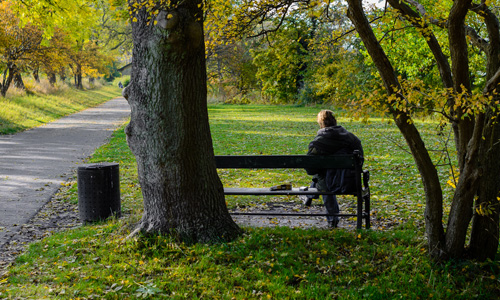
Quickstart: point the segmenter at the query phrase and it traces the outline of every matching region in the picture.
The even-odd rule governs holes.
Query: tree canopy
[[[109,2],[93,1],[89,2],[69,1],[1,1],[0,6],[0,13],[2,17],[2,25],[0,29],[0,69],[4,75],[0,88],[4,97],[12,81],[17,87],[22,87],[22,74],[31,71],[36,80],[39,80],[39,71],[46,73],[50,83],[55,84],[56,74],[60,74],[62,78],[66,77],[65,71],[70,70],[75,79],[75,85],[80,88],[82,75],[90,78],[109,74],[114,60],[129,50],[131,46],[130,24],[121,17],[123,9],[111,9]]]

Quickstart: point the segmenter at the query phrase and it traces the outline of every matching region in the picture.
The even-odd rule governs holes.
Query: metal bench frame
[[[215,156],[216,163],[216,167],[220,169],[283,169],[298,168],[302,169],[306,168],[321,169],[350,169],[355,170],[356,176],[356,191],[353,193],[343,194],[327,192],[321,192],[314,188],[309,188],[305,191],[294,188],[291,190],[281,190],[271,191],[270,188],[224,188],[225,195],[323,195],[327,194],[344,195],[352,195],[357,197],[357,214],[336,214],[333,216],[346,217],[357,216],[357,229],[362,229],[362,221],[364,218],[366,230],[370,228],[370,193],[368,184],[369,180],[369,171],[363,171],[360,152],[356,151],[350,155],[309,156],[307,155],[231,155]],[[280,213],[251,213],[242,212],[231,214],[236,215],[264,215],[287,216],[328,216],[329,214]]]

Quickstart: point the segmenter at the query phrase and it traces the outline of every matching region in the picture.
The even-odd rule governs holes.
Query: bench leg
[[[363,213],[363,198],[359,196],[358,195],[357,208],[357,228],[358,230],[362,229]]]
[[[371,226],[370,221],[370,196],[369,194],[365,196],[364,195],[365,209],[365,215],[366,213],[365,220],[365,225],[366,229],[370,229]]]

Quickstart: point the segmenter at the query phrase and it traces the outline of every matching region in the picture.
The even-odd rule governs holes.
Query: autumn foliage
[[[117,22],[109,19],[110,11],[107,6],[103,7],[92,3],[73,1],[1,1],[0,6],[0,69],[3,73],[0,88],[3,97],[13,82],[18,88],[25,88],[21,77],[31,73],[38,82],[40,74],[44,74],[51,84],[56,84],[56,74],[63,80],[69,75],[74,76],[76,88],[82,88],[82,77],[92,78],[107,75],[114,56],[124,49],[114,45],[127,45],[122,41],[117,41]],[[108,32],[116,32],[113,36]]]

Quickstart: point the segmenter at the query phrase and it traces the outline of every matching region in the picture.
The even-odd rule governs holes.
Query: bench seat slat
[[[252,168],[261,169],[270,168],[310,168],[315,169],[319,168],[328,169],[332,168],[339,169],[355,169],[355,160],[353,155],[318,156],[298,155],[219,155],[215,157],[216,163],[216,167],[221,169],[232,168]]]
[[[330,194],[333,195],[339,195],[339,193],[324,192],[320,192],[315,188],[310,188],[306,191],[300,191],[299,188],[292,188],[292,190],[280,190],[272,191],[268,188],[224,188],[224,193],[227,195],[326,195]],[[347,195],[352,195],[351,193]]]

